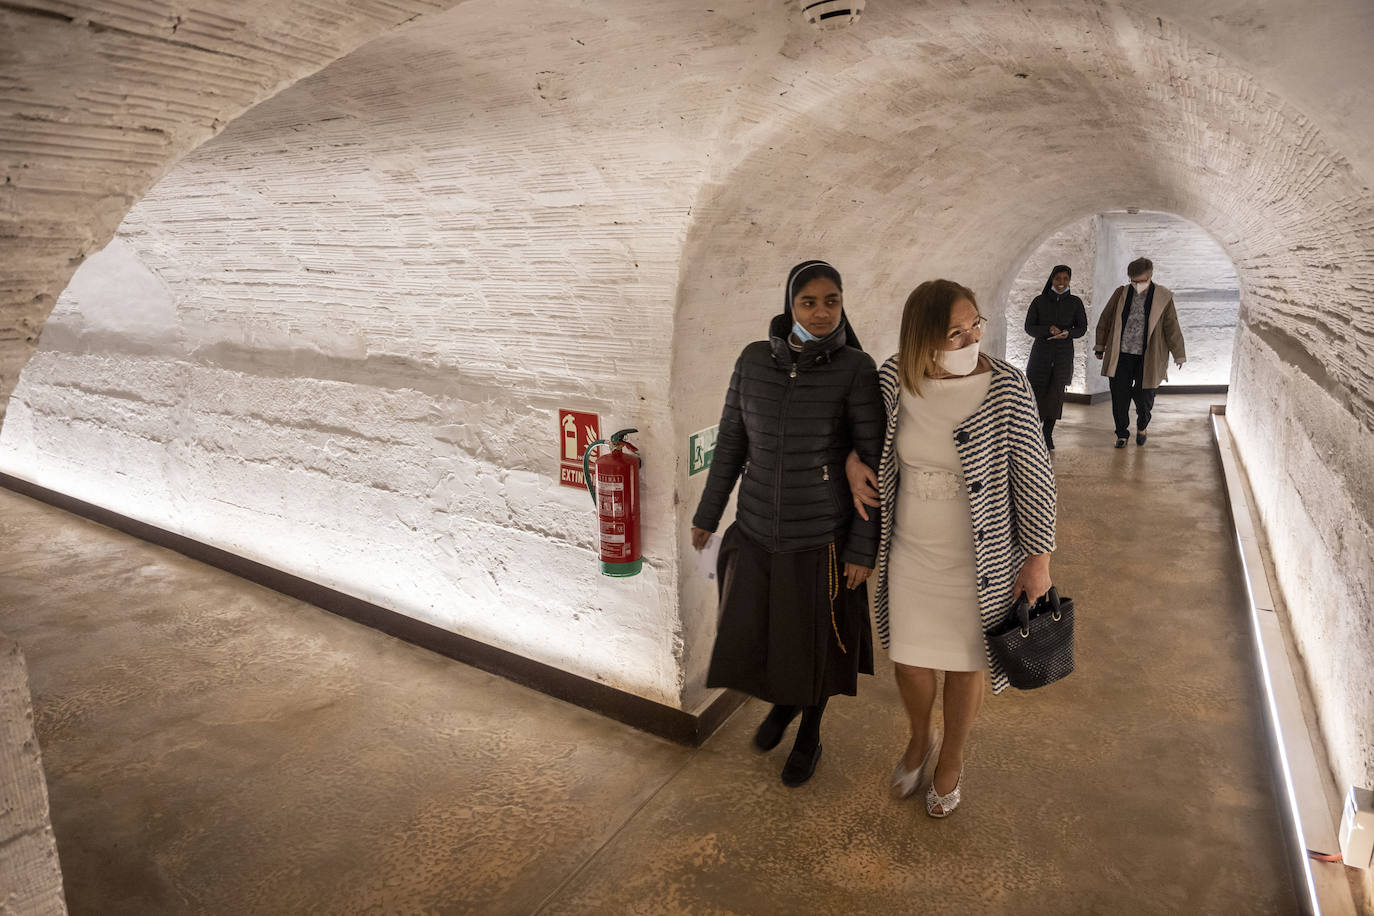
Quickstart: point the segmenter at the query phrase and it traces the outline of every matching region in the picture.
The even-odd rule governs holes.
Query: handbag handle
[[[1018,596],[1013,611],[1021,625],[1021,634],[1022,638],[1028,638],[1030,633],[1029,628],[1030,614],[1032,609],[1026,592],[1023,590]],[[1051,586],[1046,596],[1037,599],[1036,606],[1038,607],[1048,599],[1052,617],[1055,621],[1061,620],[1061,600],[1056,587]]]
[[[1047,599],[1051,608],[1053,620],[1057,621],[1061,619],[1061,600],[1056,587],[1052,585],[1046,595],[1037,600],[1037,606]]]
[[[1013,611],[1020,623],[1020,633],[1023,638],[1029,638],[1029,620],[1031,607],[1027,595],[1024,590],[1018,595]]]

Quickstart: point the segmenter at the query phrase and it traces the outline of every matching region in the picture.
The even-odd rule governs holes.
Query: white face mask
[[[937,367],[947,373],[957,376],[967,376],[976,369],[979,353],[979,342],[975,341],[958,350],[951,351],[941,350],[935,352],[935,363]]]
[[[1150,281],[1145,281],[1132,283],[1136,292],[1142,294],[1146,292],[1150,285]]]

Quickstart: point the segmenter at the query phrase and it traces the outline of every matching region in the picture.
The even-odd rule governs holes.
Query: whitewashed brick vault
[[[944,274],[972,285],[995,313],[1009,300],[1019,269],[1048,237],[1096,214],[1133,208],[1177,215],[1215,239],[1236,270],[1240,304],[1229,409],[1272,543],[1339,782],[1374,782],[1374,121],[1374,9],[1364,0],[1245,2],[1037,0],[873,0],[855,29],[816,34],[782,3],[648,0],[174,4],[0,2],[0,400],[10,393],[0,450],[4,470],[285,568],[453,630],[684,708],[698,703],[715,618],[711,586],[694,574],[684,532],[702,480],[685,476],[686,434],[715,422],[733,357],[777,309],[784,270],[801,257],[826,256],[844,272],[849,310],[869,350],[886,355],[905,293],[919,280]],[[555,484],[554,417],[559,406],[598,410],[607,426],[638,426],[646,461],[646,574],[619,583],[595,577],[589,498]]]

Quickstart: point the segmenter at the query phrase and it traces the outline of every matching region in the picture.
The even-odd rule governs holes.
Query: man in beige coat
[[[1144,446],[1157,388],[1167,377],[1168,358],[1171,353],[1180,370],[1186,361],[1184,342],[1171,291],[1152,282],[1153,264],[1148,258],[1137,258],[1127,266],[1130,283],[1116,289],[1097,322],[1094,355],[1103,361],[1102,374],[1109,379],[1116,436],[1116,448],[1125,448],[1129,434],[1129,408],[1133,401],[1136,407],[1136,445]]]

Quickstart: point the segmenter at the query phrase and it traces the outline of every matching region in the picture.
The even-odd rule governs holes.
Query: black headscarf
[[[813,259],[801,262],[790,270],[784,293],[784,312],[789,328],[795,321],[792,309],[792,303],[797,291],[816,278],[824,277],[833,281],[838,289],[843,290],[841,275],[833,266],[822,260]],[[862,351],[862,347],[849,321],[846,310],[842,310],[841,327],[845,332],[847,345]]]
[[[1072,278],[1072,271],[1070,267],[1066,265],[1055,265],[1046,281],[1041,295],[1047,295],[1052,292],[1052,282],[1055,275],[1060,272],[1067,272]]]

